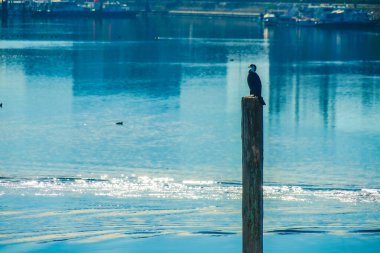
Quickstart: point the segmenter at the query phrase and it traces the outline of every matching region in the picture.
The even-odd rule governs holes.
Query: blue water
[[[182,17],[150,17],[132,19],[22,20],[11,20],[0,28],[0,111],[0,251],[9,252],[107,252],[106,248],[129,248],[133,252],[155,251],[164,252],[179,252],[185,240],[201,247],[198,252],[213,252],[206,247],[220,247],[219,252],[241,251],[241,176],[240,99],[249,93],[246,81],[248,65],[255,62],[263,84],[263,96],[268,105],[264,109],[264,197],[265,207],[264,230],[265,252],[360,252],[378,252],[380,242],[380,30],[367,30],[300,28],[264,28],[252,21],[237,19],[217,19]]]

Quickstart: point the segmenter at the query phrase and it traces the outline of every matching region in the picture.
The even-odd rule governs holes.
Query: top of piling
[[[245,96],[243,97],[242,98],[242,104],[245,104],[256,105],[254,106],[258,105],[262,105],[260,100],[259,97],[255,96]]]
[[[245,99],[250,100],[255,100],[259,101],[259,97],[250,95],[251,96],[246,96],[242,97],[243,100],[247,100]]]

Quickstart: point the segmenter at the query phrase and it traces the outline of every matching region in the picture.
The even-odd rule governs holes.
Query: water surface
[[[11,20],[0,28],[0,102],[4,103],[0,111],[0,246],[5,252],[68,251],[76,252],[117,247],[127,242],[127,247],[150,250],[144,241],[157,245],[164,252],[178,251],[183,240],[197,243],[207,253],[210,247],[220,245],[222,251],[241,251],[241,168],[240,101],[249,91],[245,81],[249,63],[256,63],[263,85],[263,96],[268,105],[264,109],[264,182],[265,212],[264,225],[266,252],[279,252],[275,245],[283,245],[290,252],[305,252],[305,248],[313,248],[314,252],[375,252],[380,246],[380,127],[380,30],[343,30],[308,28],[264,28],[250,20],[155,17],[130,19],[24,20]],[[293,238],[299,247],[285,243]]]

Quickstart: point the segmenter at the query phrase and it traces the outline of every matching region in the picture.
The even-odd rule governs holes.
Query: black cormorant
[[[255,64],[251,64],[249,67],[250,69],[248,73],[247,82],[250,89],[250,95],[257,96],[262,104],[262,105],[266,105],[261,95],[261,93],[262,87],[260,78],[256,72],[256,66]]]

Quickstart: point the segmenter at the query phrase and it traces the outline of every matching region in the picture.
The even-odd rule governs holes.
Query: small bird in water
[[[123,122],[121,120],[120,122],[116,122],[116,125],[123,125]]]
[[[261,95],[262,85],[261,86],[261,81],[257,73],[256,72],[256,66],[255,64],[251,64],[249,67],[250,69],[248,73],[247,82],[250,89],[250,95],[257,96],[259,99],[262,105],[266,105],[266,104]]]
[[[0,104],[0,108],[2,108],[3,104],[1,102]]]

